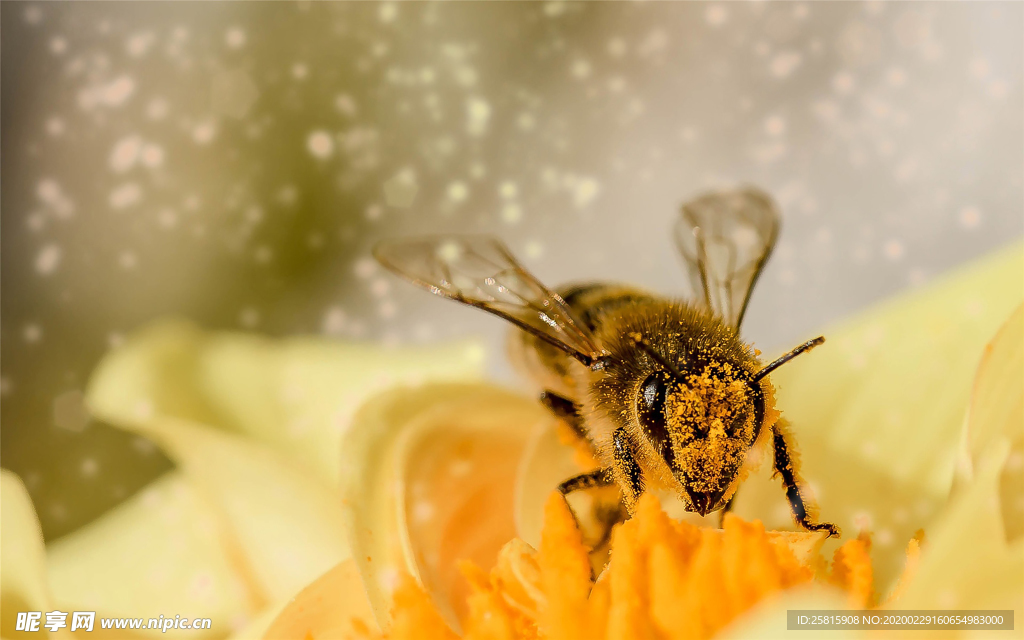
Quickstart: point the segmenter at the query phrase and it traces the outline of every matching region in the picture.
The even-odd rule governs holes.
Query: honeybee
[[[739,330],[752,290],[775,245],[780,225],[778,210],[768,195],[752,187],[706,194],[683,205],[674,235],[697,299],[669,299],[629,286],[605,283],[576,284],[550,290],[526,270],[500,241],[489,237],[455,236],[391,240],[378,243],[373,254],[383,266],[433,293],[501,317],[521,329],[513,339],[514,351],[544,390],[540,400],[590,447],[601,468],[566,479],[558,488],[564,494],[599,486],[618,485],[627,513],[645,490],[673,491],[689,510],[702,515],[730,508],[750,449],[761,445],[771,450],[775,474],[780,477],[795,520],[803,529],[839,535],[837,526],[811,519],[791,451],[790,439],[775,407],[770,372],[825,341],[821,336],[762,366],[753,347],[740,340]]]

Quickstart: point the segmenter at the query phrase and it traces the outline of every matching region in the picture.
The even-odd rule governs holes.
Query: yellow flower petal
[[[1017,244],[942,278],[918,292],[897,297],[824,332],[828,341],[809,355],[802,356],[772,374],[780,409],[789,421],[802,459],[802,471],[820,508],[820,518],[838,524],[847,536],[868,529],[875,535],[871,553],[878,583],[887,588],[902,569],[904,547],[917,529],[928,525],[948,498],[972,381],[984,346],[1021,299],[1024,246]],[[771,478],[770,459],[738,490],[734,512],[748,519],[761,518],[770,529],[795,527],[778,480]]]
[[[420,579],[450,624],[456,627],[465,613],[465,585],[456,571],[456,560],[469,559],[490,568],[503,545],[515,535],[512,510],[514,479],[528,435],[539,424],[553,420],[536,401],[486,385],[434,384],[385,392],[367,402],[357,414],[342,446],[342,487],[349,535],[359,553],[355,556],[379,624],[386,625],[398,576],[407,572]]]
[[[90,382],[87,397],[90,408],[98,418],[155,440],[181,468],[196,492],[216,514],[211,533],[233,569],[243,578],[247,615],[254,615],[290,598],[303,586],[349,555],[341,503],[333,485],[338,475],[340,441],[358,401],[378,387],[403,380],[476,375],[482,352],[470,342],[454,347],[388,351],[377,347],[348,345],[326,340],[300,339],[276,342],[249,336],[204,333],[188,323],[165,320],[141,331],[102,361]],[[77,574],[65,572],[59,575],[71,590]],[[121,608],[132,594],[110,598]],[[232,621],[237,628],[246,621],[242,618]]]
[[[976,377],[967,423],[966,436],[971,465],[977,464],[989,447],[1003,438],[1010,438],[1010,453],[1000,478],[1000,497],[1004,527],[1008,539],[1018,539],[1024,532],[1024,427],[1024,319],[1024,306],[1020,306],[987,347]]]
[[[357,567],[353,560],[349,559],[340,563],[299,592],[284,608],[262,636],[268,640],[306,639],[317,640],[338,640],[351,637],[363,630],[376,631],[375,623]],[[244,637],[250,640],[256,636],[250,635]]]
[[[27,491],[18,476],[8,470],[0,470],[0,553],[3,560],[3,569],[0,575],[0,636],[7,638],[24,636],[23,632],[16,631],[17,613],[30,611],[45,612],[54,610],[52,597],[47,582],[45,550],[40,526]],[[49,637],[68,638],[65,629]],[[40,624],[42,635],[49,632],[41,627],[45,617]]]
[[[176,636],[224,637],[231,628],[242,627],[263,605],[248,581],[236,553],[224,547],[225,540],[219,538],[216,512],[178,471],[162,477],[97,520],[51,544],[48,550],[49,577],[57,604],[70,610],[97,611],[98,616],[146,618],[167,614],[211,618],[215,626],[209,631],[178,631]],[[12,557],[4,553],[5,570]],[[4,500],[5,519],[10,504]],[[169,630],[166,637],[174,637],[174,630]]]
[[[890,605],[903,609],[1015,609],[1015,620],[1024,615],[1024,539],[1008,543],[1003,531],[999,499],[999,478],[1009,450],[1009,442],[1004,438],[992,443],[977,466],[975,480],[954,498],[949,508],[931,530],[923,546],[919,565],[901,597]]]
[[[334,484],[339,477],[337,452],[344,432],[358,406],[369,396],[392,385],[430,380],[469,380],[477,377],[483,364],[484,349],[474,340],[436,346],[389,349],[374,345],[317,338],[270,339],[248,334],[203,332],[192,324],[177,320],[162,320],[138,331],[100,363],[89,386],[89,406],[102,417],[121,427],[155,415],[172,416],[246,435],[294,458],[327,481]]]

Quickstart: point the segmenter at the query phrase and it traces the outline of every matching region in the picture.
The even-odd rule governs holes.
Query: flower
[[[165,614],[211,618],[214,627],[209,632],[176,631],[191,637],[259,638],[284,604],[302,587],[350,556],[338,492],[340,441],[356,409],[366,397],[382,389],[431,380],[472,380],[479,376],[484,353],[479,342],[465,341],[441,346],[392,349],[309,337],[276,341],[249,335],[204,332],[184,321],[163,320],[138,331],[103,360],[92,375],[87,392],[88,406],[96,418],[151,439],[175,462],[176,468],[89,525],[44,547],[39,526],[23,486],[15,474],[3,473],[3,621],[8,624],[7,612],[25,611],[10,602],[32,604],[31,610],[95,610],[98,617],[149,618]]]
[[[611,571],[582,605],[585,565],[563,511],[549,503],[551,488],[578,468],[573,451],[559,442],[559,424],[529,396],[477,382],[482,350],[474,343],[406,351],[306,339],[279,341],[229,334],[208,334],[182,322],[162,322],[140,331],[101,363],[88,386],[88,406],[102,420],[151,438],[175,460],[178,468],[97,521],[44,549],[31,504],[16,476],[2,475],[3,636],[9,636],[9,611],[63,608],[98,611],[97,615],[141,617],[178,611],[215,620],[208,637],[318,639],[375,634],[392,623],[392,610],[413,614],[412,622],[434,619],[458,629],[493,596],[494,573],[537,565],[565,568],[506,582],[523,604],[561,588],[576,594],[576,607],[617,606]],[[838,543],[798,532],[772,533],[793,527],[781,489],[765,464],[741,486],[730,525],[749,549],[778,549],[777,590],[734,602],[711,630],[719,637],[747,638],[780,633],[786,609],[847,607],[849,594],[899,608],[1013,608],[1020,617],[1022,597],[1021,404],[1024,315],[1019,306],[1024,250],[1019,244],[924,289],[886,303],[828,332],[826,346],[772,374],[779,405],[793,425],[806,479],[824,518],[838,523],[847,534],[846,574],[814,568],[813,553],[834,557]],[[921,527],[927,532],[919,557],[903,581],[907,546]],[[639,518],[616,532],[615,548],[629,557],[631,531],[643,528]],[[704,523],[667,505],[679,531]],[[663,529],[666,521],[648,498],[640,514]],[[702,544],[719,536],[728,558],[727,532],[699,531]],[[573,496],[572,507],[585,512],[587,496]],[[467,581],[458,563],[475,563]],[[871,567],[870,592],[864,590],[866,567]],[[550,545],[541,535],[546,512]],[[569,608],[562,621],[582,619]],[[820,579],[806,580],[808,565]]]
[[[852,537],[835,557],[841,566],[808,581],[813,559],[771,576],[780,588],[743,602],[708,628],[723,637],[745,638],[779,634],[785,627],[785,610],[876,605],[904,608],[1023,609],[1024,546],[1020,534],[1022,487],[1007,480],[1018,471],[1024,450],[1020,437],[1024,326],[1020,279],[1024,256],[1019,244],[918,291],[883,304],[828,332],[829,346],[772,374],[780,407],[793,424],[808,484],[824,518],[836,522]],[[554,593],[573,593],[562,620],[587,637],[621,637],[581,612],[594,607],[622,608],[635,593],[625,590],[590,583],[576,544],[563,538],[554,553],[540,527],[551,487],[578,470],[572,451],[559,442],[557,424],[536,411],[535,401],[510,398],[487,386],[473,386],[443,398],[429,388],[375,398],[362,408],[349,435],[350,442],[363,438],[362,446],[342,449],[351,473],[346,484],[354,555],[343,586],[333,608],[322,603],[311,616],[307,596],[299,595],[272,626],[266,638],[333,638],[353,618],[353,601],[375,613],[354,626],[368,636],[389,625],[388,638],[455,636],[449,629],[487,629],[480,637],[530,637],[527,624],[498,625],[494,616],[512,601],[543,603]],[[755,519],[771,530],[794,529],[781,489],[765,464],[739,488],[732,537],[750,543],[764,536]],[[627,541],[631,527],[645,527],[641,519],[617,528],[608,576],[639,547]],[[544,585],[544,557],[575,565],[576,583]],[[469,568],[466,581],[457,574],[457,560],[467,558],[491,571]],[[664,523],[649,499],[639,518]],[[763,589],[763,576],[746,575],[750,589]],[[313,585],[316,598],[331,597],[325,585]],[[639,616],[630,637],[643,637],[641,624]],[[841,543],[831,540],[820,547],[827,554]],[[926,542],[918,549],[919,529],[926,530]],[[523,579],[531,566],[542,575]],[[474,627],[486,612],[488,625]],[[694,522],[693,514],[672,514]],[[507,463],[525,452],[517,465]],[[848,595],[834,591],[838,582]]]

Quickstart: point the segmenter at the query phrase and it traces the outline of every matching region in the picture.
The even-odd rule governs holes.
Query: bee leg
[[[730,512],[733,507],[735,498],[735,492],[732,497],[728,500],[720,512],[719,523],[719,528],[723,528],[725,515]]]
[[[580,474],[572,477],[559,484],[558,490],[564,495],[580,490],[608,486],[614,484],[614,478],[609,469],[597,469],[592,471]]]
[[[807,509],[799,490],[797,474],[789,449],[789,444],[782,429],[776,424],[773,429],[774,470],[781,477],[786,490],[786,495],[792,509],[796,522],[804,529],[810,531],[826,530],[830,537],[840,535],[840,530],[836,525],[829,523],[820,523],[812,522],[807,513]]]
[[[540,396],[541,403],[553,414],[568,425],[576,435],[592,449],[593,447],[586,430],[583,418],[580,414],[578,405],[569,399],[550,391],[545,391]]]
[[[633,512],[633,508],[643,491],[643,485],[642,474],[635,457],[634,451],[627,432],[622,426],[613,431],[613,458],[616,474],[620,479],[623,501],[629,513]]]

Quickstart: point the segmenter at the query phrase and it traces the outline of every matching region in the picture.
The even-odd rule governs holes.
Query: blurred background
[[[790,346],[821,326],[1024,236],[1022,48],[1024,5],[1007,3],[312,3],[2,2],[2,63],[2,464],[24,478],[49,541],[90,521],[171,467],[153,444],[88,419],[81,402],[89,373],[104,353],[143,323],[168,314],[189,318],[206,327],[278,335],[315,334],[394,345],[475,334],[487,337],[493,375],[516,385],[503,359],[504,325],[491,317],[439,301],[382,272],[368,254],[377,238],[463,230],[500,236],[545,283],[613,278],[684,296],[685,276],[668,232],[681,202],[708,188],[751,182],[772,192],[784,212],[783,234],[744,320],[745,335],[766,352]]]

